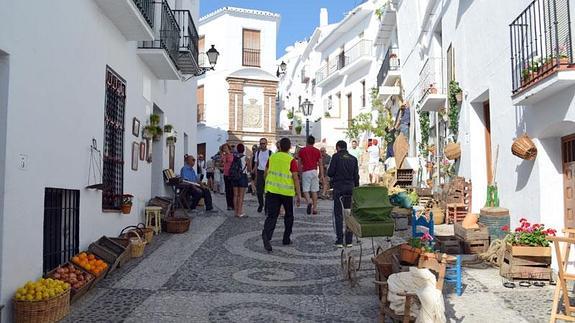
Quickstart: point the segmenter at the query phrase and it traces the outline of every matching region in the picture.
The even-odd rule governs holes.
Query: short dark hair
[[[353,139],[352,142],[353,144],[353,142],[357,143],[357,140]]]
[[[311,135],[307,137],[307,144],[312,145],[316,144],[315,143],[315,138]]]
[[[237,152],[241,154],[244,153],[245,149],[245,147],[242,143],[238,143],[240,144],[237,144],[236,148]]]
[[[347,143],[345,141],[341,140],[336,143],[336,147],[340,149],[341,150],[346,150],[347,148]]]
[[[291,146],[291,142],[289,138],[284,137],[279,141],[280,151],[284,152],[288,152],[290,150]]]

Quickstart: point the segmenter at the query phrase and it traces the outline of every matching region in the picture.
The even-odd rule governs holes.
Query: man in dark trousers
[[[333,188],[334,214],[334,220],[336,235],[336,246],[341,249],[344,243],[343,236],[343,212],[340,197],[346,195],[352,195],[353,188],[359,186],[359,171],[358,162],[355,157],[348,153],[346,142],[341,140],[336,143],[336,152],[332,157],[327,173],[331,180]],[[345,245],[351,246],[353,237],[352,232],[348,231],[345,234]],[[344,199],[344,203],[351,203],[345,199]]]
[[[300,207],[301,194],[298,175],[298,165],[296,160],[288,153],[291,147],[291,141],[287,138],[282,138],[279,143],[280,150],[270,156],[267,165],[265,181],[266,200],[265,207],[267,215],[262,233],[263,245],[268,252],[272,252],[272,247],[270,243],[280,211],[282,205],[285,211],[284,220],[285,227],[282,241],[283,245],[288,245],[292,243],[290,238],[294,221],[293,210],[293,197],[296,196],[296,205]]]
[[[261,138],[259,142],[259,148],[255,154],[254,158],[256,167],[255,174],[256,189],[258,201],[258,213],[262,212],[265,206],[264,201],[265,171],[268,160],[271,155],[271,150],[267,149],[268,142],[266,138]]]

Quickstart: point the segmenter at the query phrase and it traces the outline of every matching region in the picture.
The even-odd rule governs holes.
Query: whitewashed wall
[[[0,144],[6,131],[6,146],[0,145],[0,157],[5,157],[5,181],[0,176],[0,208],[2,252],[1,257],[1,304],[8,304],[16,288],[26,281],[39,278],[42,272],[44,187],[50,187],[80,190],[80,249],[85,249],[93,241],[103,235],[116,236],[123,227],[143,221],[143,205],[150,197],[152,177],[162,175],[150,173],[153,165],[140,161],[138,171],[131,170],[131,142],[142,140],[132,135],[132,118],[137,116],[143,128],[154,103],[163,109],[166,122],[173,124],[178,133],[176,148],[176,169],[182,166],[184,133],[188,134],[191,142],[195,142],[196,80],[186,82],[158,80],[136,54],[137,42],[128,42],[102,12],[94,1],[65,1],[35,2],[32,7],[29,2],[1,0],[0,6],[0,51],[9,54],[10,68],[7,114],[0,98],[0,116],[6,116],[6,124],[0,122]],[[106,65],[112,68],[127,81],[124,146],[124,192],[137,196],[131,214],[103,213],[101,205],[101,191],[87,191],[91,139],[97,139],[100,150],[103,144],[105,79]],[[28,155],[27,169],[17,169],[17,159],[20,154]],[[199,1],[186,1],[194,6],[194,16],[197,20]],[[167,168],[168,162],[167,150],[164,143],[164,164],[159,168]],[[144,79],[149,80],[151,94],[144,93]],[[0,75],[0,95],[6,78]],[[9,309],[2,312],[5,320]],[[0,158],[0,166],[4,166],[4,158]],[[164,191],[162,186],[154,190]]]

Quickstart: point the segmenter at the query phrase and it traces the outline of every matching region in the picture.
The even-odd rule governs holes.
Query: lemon
[[[26,300],[29,301],[33,301],[34,300],[34,296],[33,296],[29,294],[29,295],[26,296]]]

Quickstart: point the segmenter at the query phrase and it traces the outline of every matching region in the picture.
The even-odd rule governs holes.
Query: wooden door
[[[197,144],[197,154],[200,155],[200,154],[206,157],[206,143],[200,143],[202,144]]]
[[[493,179],[493,174],[492,151],[491,140],[490,117],[490,109],[489,100],[483,103],[484,120],[485,134],[485,147],[486,157],[487,183],[492,185]]]
[[[347,96],[348,117],[348,128],[351,128],[353,115],[352,99],[352,95],[350,92]]]
[[[574,179],[575,171],[575,134],[573,134],[562,138],[562,156],[564,180],[564,217],[565,227],[575,227],[575,177]]]

